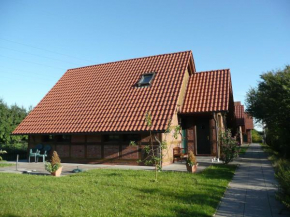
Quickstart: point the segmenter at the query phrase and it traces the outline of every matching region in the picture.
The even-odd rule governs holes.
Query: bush
[[[0,154],[7,154],[7,151],[3,150],[0,150]],[[0,155],[0,161],[4,160],[3,159]]]
[[[230,135],[232,135],[230,130],[226,130],[226,131],[221,133],[220,136],[221,154],[221,160],[223,160],[225,164],[227,164],[231,162],[238,156],[239,150],[238,144],[236,140]]]
[[[263,123],[266,128],[266,143],[271,146],[275,150],[280,152],[284,157],[290,159],[290,147],[289,143],[290,139],[290,135],[289,131],[290,127],[290,114],[289,110],[290,106],[290,65],[286,65],[284,69],[279,69],[274,71],[270,71],[261,75],[261,79],[258,84],[257,88],[252,88],[248,91],[246,99],[247,111],[252,116],[258,121]]]
[[[8,160],[8,161],[12,160],[16,160],[16,156],[19,155],[19,159],[27,159],[27,149],[28,143],[24,141],[23,142],[10,144],[9,145],[1,144],[0,145],[0,149],[3,149],[7,151],[7,154],[6,154],[2,156],[4,160]]]
[[[279,185],[277,194],[277,198],[289,209],[290,209],[290,166],[288,161],[284,160],[281,159],[277,161],[276,174],[277,180],[278,178]]]
[[[254,129],[252,131],[252,142],[255,143],[262,143],[262,137],[258,131]]]
[[[193,166],[197,164],[195,154],[194,156],[193,151],[189,151],[188,157],[186,162],[189,166]]]
[[[46,162],[45,165],[45,169],[49,172],[51,173],[57,171],[61,166],[61,162],[59,157],[56,151],[54,151],[51,159],[51,162]]]

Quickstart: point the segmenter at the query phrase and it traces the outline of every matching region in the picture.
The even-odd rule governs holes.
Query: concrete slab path
[[[258,144],[251,144],[248,149],[245,155],[235,161],[240,165],[237,169],[234,178],[230,183],[224,197],[223,197],[215,215],[216,217],[225,216],[252,216],[267,217],[290,216],[290,213],[286,210],[279,214],[283,206],[280,202],[275,199],[275,193],[277,190],[277,182],[274,175],[274,170],[270,162],[267,158],[267,154],[263,152],[262,147]]]

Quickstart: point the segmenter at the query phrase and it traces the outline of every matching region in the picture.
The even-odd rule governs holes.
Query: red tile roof
[[[194,74],[190,77],[187,89],[185,100],[182,108],[181,113],[185,114],[186,113],[206,112],[219,111],[228,111],[229,109],[230,98],[230,94],[232,94],[232,89],[230,71],[229,69],[224,69],[220,70],[215,70],[202,72],[198,72]]]
[[[245,129],[248,130],[254,129],[253,119],[248,113],[244,113],[244,119],[245,125]]]
[[[245,125],[244,116],[244,106],[240,104],[242,103],[238,101],[238,102],[233,103],[235,104],[235,110],[236,122],[237,126],[243,126]]]
[[[153,118],[153,123],[152,130],[159,131],[165,130],[168,122],[172,117],[177,105],[177,100],[184,75],[189,63],[194,68],[193,58],[191,51],[153,56],[96,65],[72,69],[69,69],[41,101],[13,132],[13,134],[42,134],[65,133],[101,132],[130,131],[140,131],[149,130],[144,121],[145,113],[150,110]],[[143,87],[139,88],[135,86],[143,73],[156,72],[153,82],[151,87]]]

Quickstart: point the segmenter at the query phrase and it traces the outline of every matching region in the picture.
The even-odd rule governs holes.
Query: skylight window
[[[151,83],[154,77],[155,73],[146,73],[148,74],[143,74],[137,85],[140,87],[141,86],[149,86]]]

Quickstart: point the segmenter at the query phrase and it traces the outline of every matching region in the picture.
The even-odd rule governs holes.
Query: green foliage
[[[277,162],[276,176],[278,180],[279,184],[278,193],[277,192],[277,197],[289,210],[290,208],[290,167],[289,162],[288,162],[284,160],[280,159],[278,163]]]
[[[56,171],[62,166],[59,164],[54,164],[53,166],[51,162],[46,162],[45,165],[45,170],[46,170],[51,173]]]
[[[9,167],[14,165],[15,164],[6,163],[2,163],[1,161],[0,166],[1,167]]]
[[[196,165],[197,161],[196,163],[196,158],[193,152],[194,151],[189,151],[188,157],[186,161],[186,163],[190,166],[192,166]]]
[[[152,118],[151,113],[149,110],[147,113],[146,111],[145,117],[145,121],[147,126],[151,129],[152,125]]]
[[[7,151],[3,150],[0,150],[0,154],[7,154]],[[4,160],[3,159],[0,155],[0,161]]]
[[[266,143],[275,149],[279,151],[289,158],[290,156],[290,144],[289,146],[290,136],[289,132],[290,126],[290,66],[286,66],[283,70],[272,71],[265,73],[260,76],[261,80],[258,84],[258,88],[252,88],[248,91],[246,100],[247,110],[255,119],[265,124],[267,129],[266,134]]]
[[[145,123],[149,128],[149,144],[144,146],[143,149],[146,153],[146,157],[142,160],[138,160],[138,164],[142,162],[146,165],[153,165],[155,168],[155,181],[158,181],[158,172],[161,171],[162,167],[162,162],[163,152],[167,147],[167,143],[165,139],[165,141],[161,141],[155,136],[151,130],[152,124],[152,118],[151,113],[149,110],[145,115]],[[168,125],[165,131],[165,135],[170,133],[171,131],[171,120],[168,120]],[[135,146],[137,145],[135,141],[130,141],[129,145]],[[156,141],[159,145],[155,145]]]
[[[193,174],[176,172],[169,172],[159,173],[159,182],[153,182],[150,180],[154,172],[148,171],[98,169],[90,170],[86,172],[60,177],[56,179],[50,176],[45,176],[10,174],[1,174],[1,178],[0,187],[1,191],[0,198],[1,203],[0,216],[112,216],[203,216],[213,216],[221,198],[234,174],[235,166],[221,165],[216,165],[208,168],[202,172],[197,174]]]
[[[1,98],[0,100],[0,143],[9,144],[22,141],[23,140],[27,140],[27,136],[11,136],[12,131],[13,131],[20,122],[27,116],[28,112],[25,108],[17,106],[16,104],[9,107]]]
[[[181,135],[181,129],[182,129],[180,125],[178,125],[174,128],[173,135],[174,139],[178,139],[178,135]]]
[[[264,151],[268,153],[269,154],[269,158],[272,162],[275,170],[275,174],[279,184],[278,189],[278,191],[276,195],[279,201],[280,200],[290,211],[290,160],[285,158],[282,154],[276,151],[270,146],[266,144],[261,144]]]
[[[3,158],[6,160],[16,160],[16,156],[19,155],[19,159],[27,159],[27,148],[28,144],[27,141],[20,141],[22,142],[9,144],[3,145],[2,143],[1,148],[6,150],[7,152],[7,154],[3,155]]]
[[[130,140],[129,145],[133,146],[137,146],[136,142],[135,141],[131,141]]]
[[[3,150],[0,150],[0,154],[7,154],[7,151]]]
[[[262,137],[258,131],[254,129],[252,131],[252,142],[255,143],[262,143]]]
[[[239,150],[238,144],[236,140],[235,139],[231,137],[231,130],[228,129],[220,134],[221,152],[221,159],[225,162],[223,163],[227,164],[231,162],[238,156]]]
[[[55,172],[57,170],[61,167],[61,161],[56,151],[54,151],[51,159],[51,162],[46,162],[45,165],[45,170],[46,170],[51,173],[51,172]]]
[[[250,145],[245,145],[247,146],[241,146],[238,148],[239,152],[239,155],[241,155],[245,154],[249,146]]]

